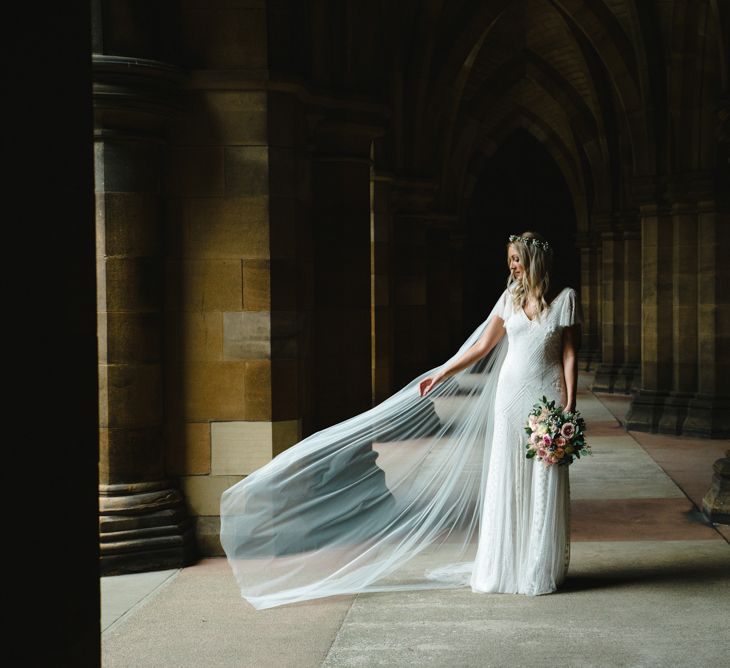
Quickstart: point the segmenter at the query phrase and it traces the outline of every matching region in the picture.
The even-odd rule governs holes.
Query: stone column
[[[164,149],[163,122],[178,109],[177,93],[183,73],[167,64],[136,58],[94,55],[95,155],[100,433],[100,496],[101,572],[107,574],[182,567],[195,557],[193,534],[180,491],[165,476],[163,432],[163,354],[164,288],[161,177]]]
[[[730,213],[712,198],[698,202],[697,237],[697,277],[696,281],[697,295],[696,329],[697,335],[697,391],[688,403],[686,417],[681,429],[684,434],[718,438],[730,438],[730,328],[727,324],[730,320],[730,298],[727,293],[730,282],[730,268],[728,264],[727,251],[730,246]]]
[[[391,205],[393,175],[389,173],[374,171],[372,183],[372,289],[373,309],[372,328],[373,400],[376,405],[387,398],[395,391],[393,374],[394,358],[393,354],[394,338],[393,326],[394,322],[392,293],[393,289],[393,220]]]
[[[450,357],[454,351],[454,339],[452,335],[452,324],[449,317],[451,309],[452,295],[455,287],[452,275],[453,261],[451,245],[451,233],[457,218],[435,212],[423,222],[427,225],[426,242],[426,277],[427,293],[426,298],[429,326],[421,335],[428,339],[428,354],[425,367],[421,369],[420,373]]]
[[[667,318],[671,318],[673,297],[672,282],[672,221],[670,212],[656,203],[646,202],[640,206],[642,279],[641,362],[641,387],[634,396],[626,416],[626,428],[642,431],[656,431],[671,386],[673,373],[672,354],[672,330],[666,328]]]
[[[428,337],[423,335],[429,328],[428,299],[428,268],[427,264],[429,211],[433,207],[435,187],[432,182],[412,180],[397,180],[394,184],[394,270],[393,274],[395,303],[394,310],[394,331],[395,335],[394,354],[394,383],[396,387],[401,387],[427,369],[429,350]]]
[[[623,247],[623,311],[621,315],[621,325],[623,332],[623,364],[618,368],[614,385],[614,391],[628,394],[640,387],[641,335],[641,240],[638,222],[625,215],[622,223]]]
[[[449,241],[451,262],[449,278],[449,305],[448,318],[450,325],[450,340],[453,346],[463,338],[464,320],[464,289],[465,281],[464,264],[465,260],[464,256],[465,248],[468,236],[466,232],[460,229],[452,229],[449,234]],[[452,356],[455,349],[452,349]]]
[[[623,327],[624,301],[624,259],[623,232],[615,227],[612,216],[596,216],[596,227],[601,231],[602,263],[602,286],[603,290],[602,313],[602,361],[595,374],[592,390],[603,392],[613,392],[616,377],[624,362],[624,336]]]
[[[601,318],[602,310],[601,269],[602,255],[600,243],[593,236],[586,233],[578,233],[576,244],[579,249],[581,266],[581,287],[580,291],[584,316],[583,332],[579,357],[581,367],[586,370],[591,370],[601,362]]]
[[[726,524],[730,524],[730,450],[725,450],[725,457],[716,460],[713,465],[713,474],[711,486],[703,498],[703,511],[706,517],[713,523]]]
[[[312,407],[312,427],[314,431],[327,427],[372,407],[371,324],[371,144],[374,138],[383,134],[382,127],[360,122],[328,118],[311,114],[313,152],[311,158],[312,222],[312,246],[314,266],[312,356],[316,364],[312,390],[318,399]]]
[[[698,346],[697,307],[698,278],[697,271],[698,250],[697,245],[697,220],[696,207],[691,200],[684,198],[673,202],[671,209],[672,240],[672,308],[662,320],[662,329],[671,330],[672,354],[672,376],[671,389],[664,403],[663,411],[658,426],[658,432],[680,435],[687,410],[688,402],[697,389],[697,350]]]

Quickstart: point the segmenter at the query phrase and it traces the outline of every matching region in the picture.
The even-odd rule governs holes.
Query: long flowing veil
[[[441,367],[424,372],[383,402],[360,414],[308,436],[222,493],[220,540],[244,598],[258,609],[340,594],[383,591],[461,587],[468,585],[475,556],[493,433],[494,402],[497,380],[507,349],[506,333],[485,357],[435,386],[426,396],[420,397],[419,384]],[[476,342],[494,317],[502,316],[507,290],[486,318],[444,365],[459,357]]]

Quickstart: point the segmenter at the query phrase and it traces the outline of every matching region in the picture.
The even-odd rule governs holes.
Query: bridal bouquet
[[[533,409],[529,414],[526,429],[528,436],[526,457],[541,460],[547,467],[554,464],[567,465],[572,463],[574,457],[579,459],[581,455],[592,454],[591,450],[585,439],[585,422],[578,411],[572,412],[565,412],[555,406],[555,401],[548,402],[544,395],[542,401],[535,404]]]

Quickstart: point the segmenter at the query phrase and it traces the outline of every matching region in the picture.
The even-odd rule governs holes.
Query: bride
[[[509,263],[513,282],[503,295],[499,315],[485,331],[474,350],[420,383],[424,392],[487,352],[506,334],[509,339],[509,349],[500,372],[494,406],[495,420],[493,441],[480,528],[479,546],[470,582],[473,592],[505,592],[535,595],[554,591],[564,581],[569,561],[569,479],[567,466],[546,466],[525,457],[525,418],[538,398],[544,396],[570,411],[576,408],[578,327],[573,325],[578,307],[575,291],[569,287],[550,297],[549,274],[551,247],[538,234],[527,232],[520,237],[510,236]]]
[[[473,591],[538,595],[555,591],[564,580],[569,562],[569,466],[549,466],[525,457],[525,427],[530,409],[544,396],[568,410],[575,410],[577,383],[576,353],[580,345],[581,308],[574,289],[567,287],[556,294],[550,283],[552,247],[539,233],[527,232],[508,237],[508,285],[491,311],[450,360],[420,376],[370,410],[308,436],[225,491],[221,498],[221,542],[243,597],[257,609],[342,594],[464,587]]]

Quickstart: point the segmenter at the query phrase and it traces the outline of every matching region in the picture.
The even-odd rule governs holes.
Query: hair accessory
[[[521,241],[527,244],[533,245],[538,247],[547,252],[552,254],[553,251],[551,246],[548,242],[540,240],[536,238],[528,237],[524,237],[516,235],[509,235],[509,242]]]

